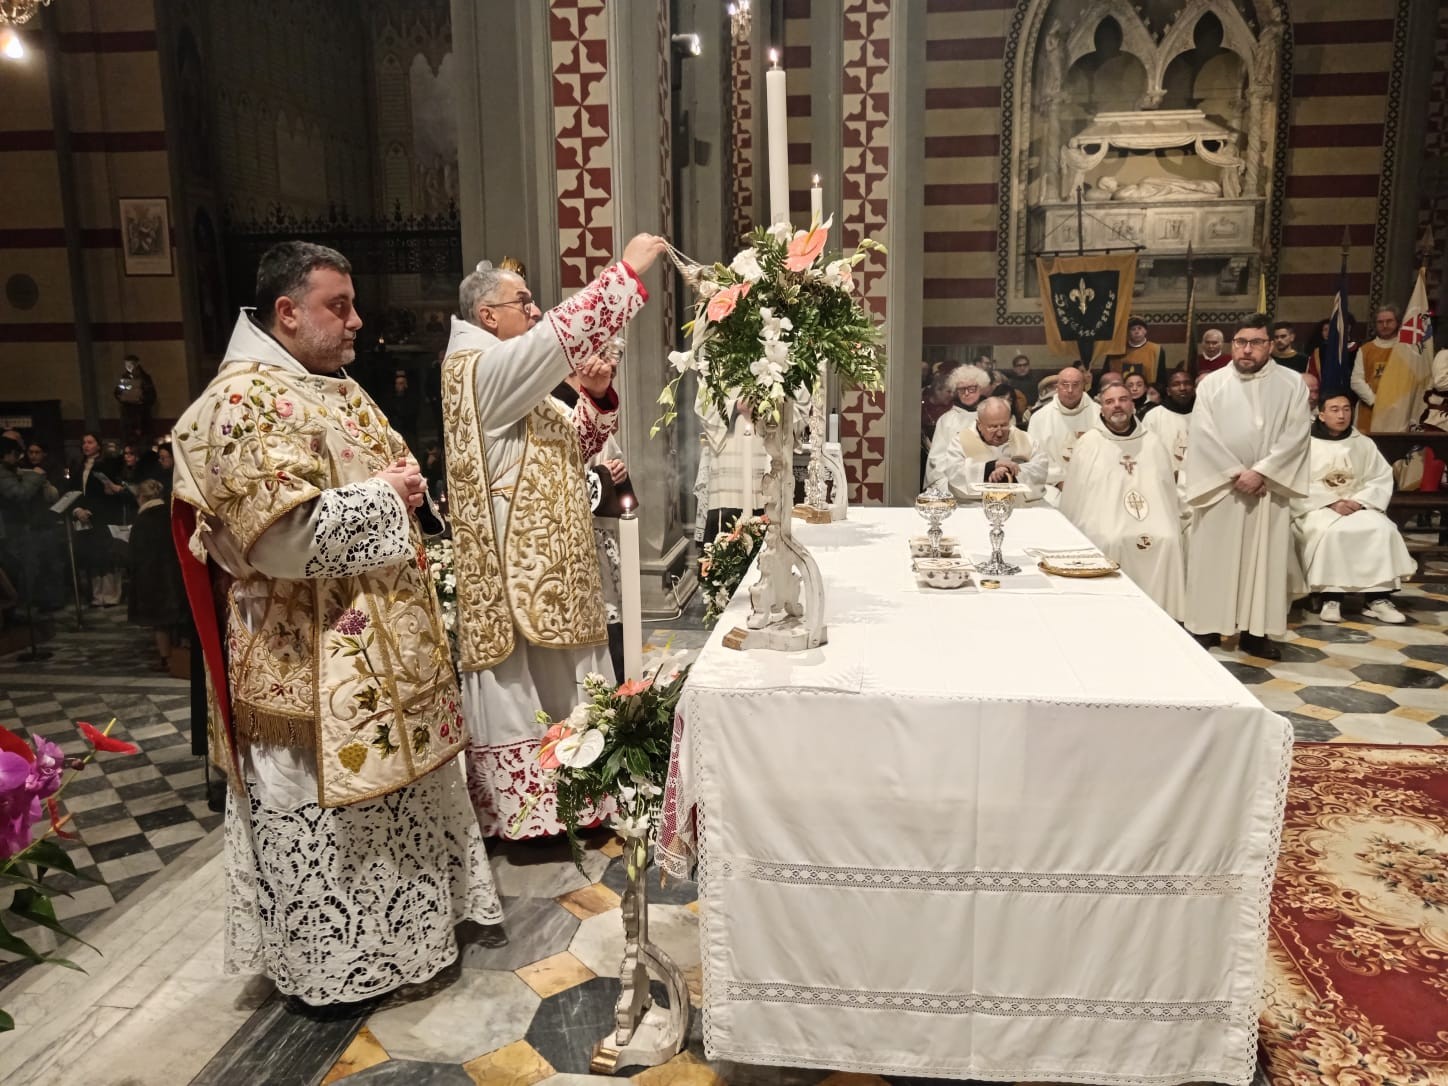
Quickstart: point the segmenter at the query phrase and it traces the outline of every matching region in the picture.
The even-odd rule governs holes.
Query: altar
[[[1063,580],[1034,572],[992,590],[917,588],[906,541],[924,529],[913,509],[861,509],[835,525],[797,525],[827,583],[828,645],[798,653],[729,651],[721,637],[748,612],[740,592],[693,668],[676,725],[658,857],[674,874],[698,861],[705,1048],[712,1059],[854,1071],[994,1080],[1172,1083],[1207,1080],[1246,1085],[1253,1076],[1270,896],[1293,734],[1127,579]],[[1006,554],[1090,545],[1058,512],[1019,508],[1006,526]],[[944,525],[970,555],[985,553],[987,527],[979,509],[962,508]]]

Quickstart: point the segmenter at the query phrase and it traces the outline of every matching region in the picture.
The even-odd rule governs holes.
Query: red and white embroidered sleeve
[[[573,370],[603,347],[609,339],[620,331],[645,303],[648,295],[642,283],[628,265],[620,262],[606,269],[588,286],[551,309],[545,314]]]
[[[597,402],[587,391],[580,394],[572,415],[573,423],[579,439],[582,458],[587,461],[603,448],[609,436],[617,431],[618,417],[618,397],[611,387],[604,403]]]

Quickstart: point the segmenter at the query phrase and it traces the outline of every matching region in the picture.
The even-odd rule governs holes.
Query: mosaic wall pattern
[[[560,258],[560,285],[566,292],[582,288],[609,262],[614,250],[614,216],[606,0],[553,0],[550,9],[554,142]]]
[[[732,157],[729,187],[729,246],[734,248],[742,247],[742,241],[754,226],[755,149],[753,143],[756,90],[752,76],[752,45],[747,37],[742,40],[732,40],[731,49],[730,108],[730,144]]]
[[[865,236],[888,244],[890,159],[890,42],[893,0],[846,0],[843,11],[841,245],[848,252]],[[885,453],[886,427],[884,395],[847,392],[842,396],[840,430],[843,456],[851,484],[851,501],[864,503],[883,503],[885,494]],[[869,311],[882,323],[888,317],[886,258],[875,258],[860,268],[860,291]]]

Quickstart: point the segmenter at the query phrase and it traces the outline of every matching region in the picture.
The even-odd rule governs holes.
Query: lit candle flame
[[[772,68],[778,68],[778,53],[776,49],[771,49],[769,53]]]

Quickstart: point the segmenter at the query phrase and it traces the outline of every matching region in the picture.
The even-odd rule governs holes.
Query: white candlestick
[[[822,207],[822,190],[819,175],[814,175],[810,192],[811,204],[811,227],[821,223],[824,219]]]
[[[624,680],[640,679],[642,675],[642,634],[640,568],[640,548],[639,525],[636,514],[629,508],[619,518],[621,581],[621,604],[623,632]]]
[[[747,519],[752,516],[755,507],[753,469],[754,430],[751,423],[745,425],[741,438],[744,443],[743,464],[741,519]]]
[[[778,56],[776,50],[770,50],[771,67],[766,73],[768,166],[771,225],[789,221],[788,143],[786,73],[778,64]]]
[[[831,443],[839,443],[839,416],[838,412],[831,412],[829,416],[828,425],[828,435],[827,440]]]

